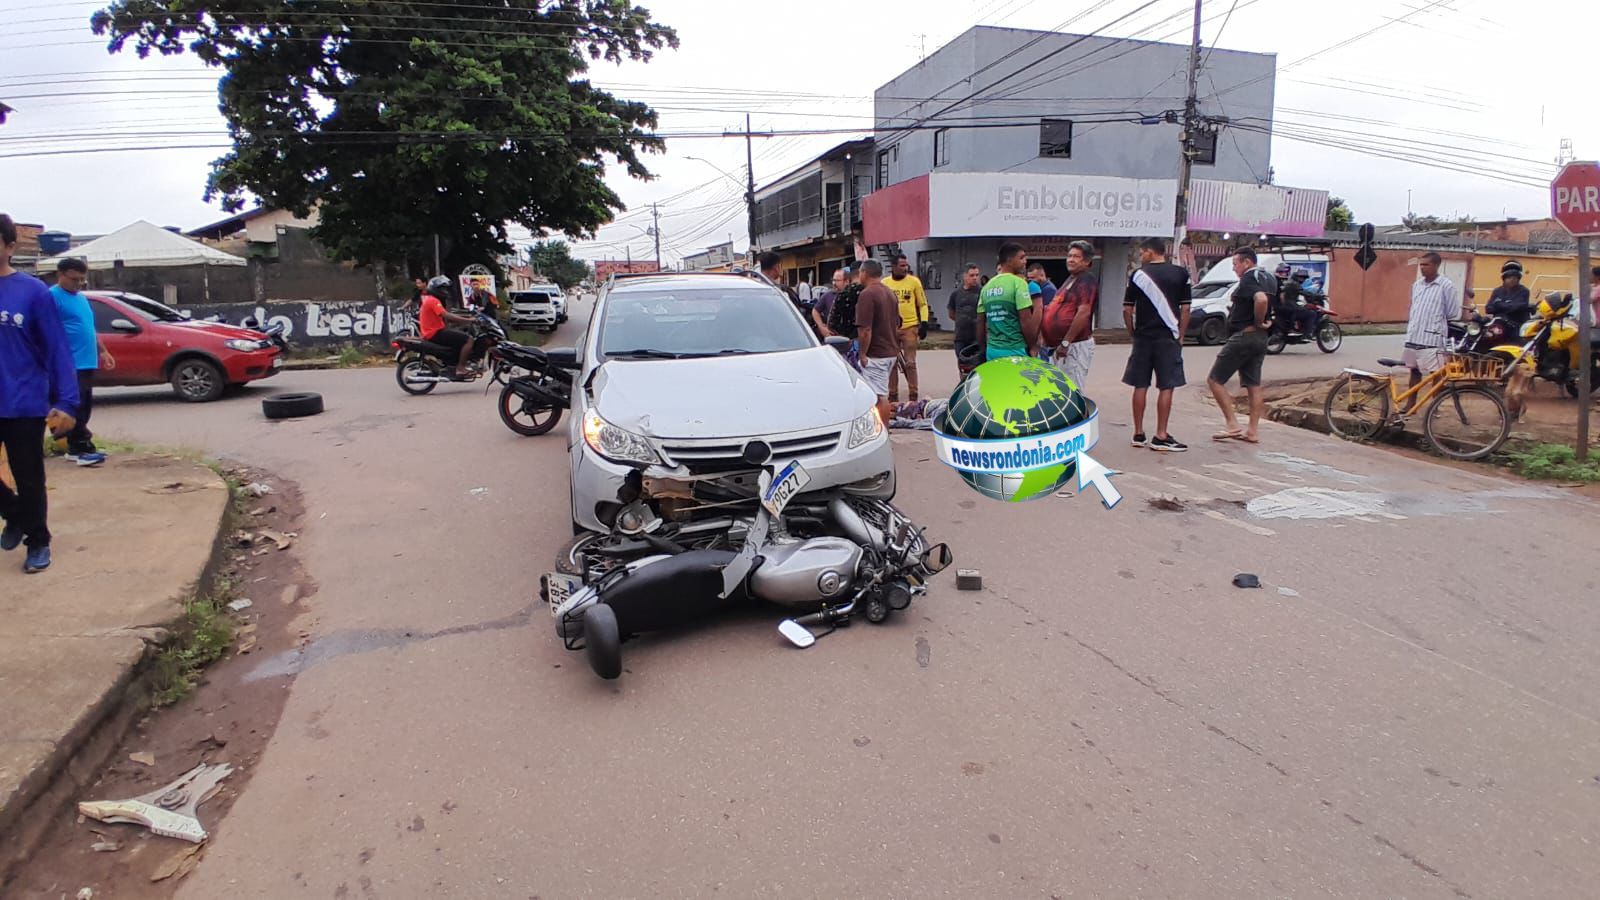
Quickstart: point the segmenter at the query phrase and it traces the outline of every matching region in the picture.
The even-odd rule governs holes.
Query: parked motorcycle
[[[1505,360],[1507,378],[1515,366],[1522,365],[1535,377],[1561,385],[1570,398],[1579,396],[1580,367],[1586,358],[1590,367],[1591,385],[1600,384],[1596,379],[1597,369],[1600,365],[1600,337],[1591,337],[1591,347],[1580,347],[1578,322],[1571,314],[1575,296],[1568,292],[1551,292],[1544,295],[1536,306],[1534,316],[1521,329],[1522,344],[1504,343],[1486,350],[1488,354]]]
[[[547,351],[502,340],[488,351],[493,381],[503,384],[498,404],[499,414],[504,424],[518,435],[535,436],[547,433],[559,423],[564,411],[569,408],[574,374],[579,368],[575,348],[558,348]]]
[[[430,342],[418,336],[396,335],[390,344],[396,351],[396,379],[402,390],[414,395],[428,394],[440,383],[463,383],[475,381],[485,373],[484,360],[490,348],[506,339],[506,332],[494,318],[480,312],[467,332],[473,341],[466,375],[456,375],[458,350]]]
[[[776,604],[800,614],[779,624],[779,632],[795,646],[806,647],[860,613],[871,623],[881,623],[926,591],[926,579],[949,566],[954,558],[946,544],[929,544],[918,526],[890,503],[834,489],[803,493],[810,479],[797,461],[760,464],[754,479],[746,472],[689,480],[645,479],[639,469],[629,474],[614,506],[603,512],[611,532],[579,536],[558,561],[557,571],[541,577],[540,593],[553,615],[556,632],[569,650],[585,650],[591,668],[602,678],[616,679],[622,671],[621,643],[636,634],[686,625],[733,606],[758,601]]]
[[[1338,350],[1342,343],[1342,330],[1334,318],[1334,313],[1328,309],[1325,296],[1301,293],[1298,304],[1301,308],[1308,308],[1317,311],[1316,323],[1311,333],[1295,329],[1289,317],[1281,314],[1274,316],[1268,336],[1266,349],[1269,354],[1280,354],[1288,345],[1315,343],[1322,352],[1330,354]]]

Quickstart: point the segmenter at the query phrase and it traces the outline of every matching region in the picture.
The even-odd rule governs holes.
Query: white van
[[[1190,320],[1187,335],[1202,344],[1221,344],[1227,337],[1226,319],[1231,303],[1231,294],[1239,280],[1233,269],[1233,256],[1214,264],[1193,288]],[[1294,270],[1307,270],[1310,274],[1307,284],[1316,288],[1320,293],[1329,294],[1330,258],[1326,253],[1258,253],[1258,264],[1269,272],[1274,272],[1280,264],[1287,264]]]

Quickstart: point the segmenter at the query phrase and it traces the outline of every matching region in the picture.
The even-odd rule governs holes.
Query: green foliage
[[[340,368],[349,368],[361,365],[367,360],[369,354],[356,347],[350,345],[340,348],[337,363]]]
[[[1574,447],[1560,444],[1537,444],[1525,450],[1508,453],[1507,456],[1514,470],[1525,477],[1543,480],[1582,482],[1600,481],[1600,457],[1593,455],[1583,463],[1578,463]]]
[[[1328,231],[1350,231],[1354,229],[1354,216],[1343,198],[1335,197],[1330,197],[1328,202],[1325,226]]]
[[[1454,219],[1430,215],[1421,215],[1409,213],[1402,218],[1402,223],[1409,231],[1416,232],[1441,231],[1452,232],[1459,232],[1470,228],[1476,223],[1469,217]]]
[[[198,682],[201,670],[207,665],[222,657],[232,643],[233,626],[225,608],[232,591],[231,585],[222,584],[213,596],[198,596],[186,602],[183,616],[174,636],[156,658],[152,670],[152,702],[157,706],[171,705],[186,696]]]
[[[227,73],[219,82],[220,110],[229,124],[234,149],[216,161],[206,190],[232,212],[254,201],[304,214],[317,205],[321,221],[313,236],[338,257],[363,263],[431,260],[433,235],[442,235],[448,272],[510,251],[506,224],[588,237],[623,205],[604,180],[608,160],[616,160],[633,178],[650,178],[639,154],[663,149],[653,109],[595,88],[585,76],[590,61],[650,60],[655,49],[678,46],[676,33],[627,0],[492,0],[463,4],[394,0],[116,0],[91,18],[95,33],[107,36],[113,54],[131,46],[140,56],[190,53]]]
[[[586,262],[572,257],[567,242],[558,239],[537,242],[529,248],[530,263],[536,272],[550,278],[565,291],[582,282],[591,275],[591,266]]]

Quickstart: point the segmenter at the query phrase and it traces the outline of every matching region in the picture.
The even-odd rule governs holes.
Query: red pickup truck
[[[117,361],[115,368],[98,372],[97,386],[128,386],[170,383],[180,399],[191,402],[217,400],[227,388],[277,374],[282,364],[278,347],[264,333],[216,322],[193,320],[155,301],[133,293],[87,290],[99,338]]]

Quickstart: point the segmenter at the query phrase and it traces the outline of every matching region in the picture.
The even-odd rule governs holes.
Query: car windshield
[[[709,289],[675,291],[667,288],[614,294],[607,300],[599,338],[600,353],[605,357],[676,358],[790,351],[816,346],[815,338],[794,312],[787,298],[777,291],[744,289],[732,291]]]
[[[1196,300],[1208,299],[1223,295],[1231,291],[1237,283],[1237,280],[1229,282],[1203,282],[1195,286],[1192,291],[1192,298]]]
[[[553,295],[547,292],[537,291],[526,291],[522,292],[513,292],[510,300],[514,303],[536,303],[549,302],[553,300]]]
[[[147,320],[154,322],[177,322],[186,321],[187,317],[160,303],[138,295],[128,294],[123,294],[119,298],[127,307]]]

